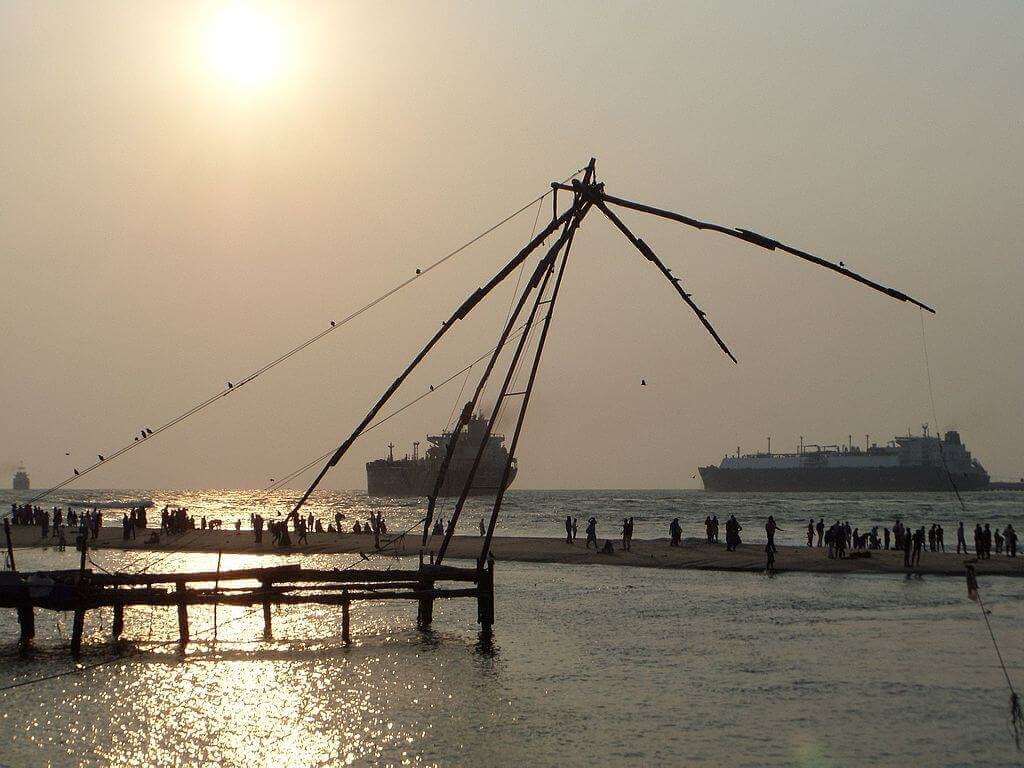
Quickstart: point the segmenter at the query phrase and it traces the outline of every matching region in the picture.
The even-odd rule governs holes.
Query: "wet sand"
[[[612,565],[617,566],[759,572],[765,569],[764,543],[742,544],[737,552],[728,552],[722,544],[712,545],[690,538],[679,547],[671,547],[667,539],[633,540],[631,552],[622,551],[618,540],[613,540],[615,554],[605,555],[586,549],[581,538],[573,546],[558,538],[523,537],[494,537],[492,550],[497,561]],[[309,535],[310,544],[283,549],[274,547],[266,533],[262,544],[255,544],[252,531],[191,531],[175,536],[161,535],[159,545],[145,545],[151,531],[140,532],[137,539],[125,542],[120,529],[105,528],[89,547],[100,549],[133,549],[156,552],[223,552],[227,554],[260,554],[297,555],[363,553],[373,555],[373,536],[329,533]],[[776,572],[857,573],[905,573],[902,552],[879,550],[869,551],[870,557],[829,560],[824,549],[779,545],[775,565]],[[1024,556],[1011,558],[995,554],[991,559],[977,561],[970,555],[922,552],[921,565],[909,572],[924,574],[962,576],[965,562],[974,562],[980,575],[1024,576]],[[476,560],[482,540],[474,536],[455,536],[447,554],[449,560]],[[53,546],[53,542],[39,542],[39,528],[12,526],[12,538],[15,547]],[[386,551],[390,555],[416,556],[419,552],[420,534],[409,534],[392,542]],[[435,550],[441,541],[433,539],[426,551]],[[74,538],[69,536],[68,549],[74,550]],[[390,541],[392,536],[382,537],[382,543]]]

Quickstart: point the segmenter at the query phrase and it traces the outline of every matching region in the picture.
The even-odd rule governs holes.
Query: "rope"
[[[1016,748],[1020,751],[1022,737],[1024,730],[1024,712],[1022,712],[1020,698],[1014,687],[999,646],[977,585],[972,566],[968,566],[968,576],[969,594],[977,600],[987,629],[1010,693],[1010,728]],[[933,420],[938,430],[938,422],[928,357],[923,310],[919,309],[921,324],[921,333],[923,354],[926,373],[929,398]],[[938,444],[940,457],[949,482],[963,512],[967,514],[968,510],[949,469],[943,449],[941,436],[938,436]]]
[[[923,310],[919,308],[921,324],[921,333],[923,354],[927,380],[928,391],[933,422],[938,431],[938,422],[936,410],[927,348]],[[948,466],[943,448],[941,436],[938,436],[938,445],[940,457],[946,476],[963,512],[967,514],[968,510]]]
[[[146,429],[147,435],[141,440],[134,440],[91,465],[29,499],[27,503],[32,504],[67,486],[79,478],[116,459],[131,450],[145,443],[151,438],[173,427],[235,391],[368,311],[487,236],[506,223],[542,200],[551,193],[550,189],[535,198],[434,262],[337,322],[332,321],[331,326],[319,332],[250,373],[235,384],[208,397],[154,430]],[[567,182],[585,169],[578,169],[561,183]]]
[[[1024,735],[1024,714],[1022,710],[1020,698],[1014,687],[993,630],[979,589],[975,588],[973,594],[976,598],[979,605],[1002,671],[1010,693],[1010,727],[1013,740],[1018,751],[1021,750],[1022,735]]]
[[[463,373],[467,374],[467,380],[472,368],[478,363],[493,353],[495,348],[492,348],[461,369],[457,371],[429,390],[391,412],[366,428],[359,437],[376,428],[403,412],[448,384]],[[294,470],[265,488],[266,491],[276,490],[290,482],[307,470],[320,463],[333,454],[335,449],[331,450]],[[525,323],[506,339],[506,344],[520,335],[525,331]],[[463,389],[466,385],[464,380]]]

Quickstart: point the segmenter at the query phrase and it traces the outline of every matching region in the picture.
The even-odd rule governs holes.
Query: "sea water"
[[[440,601],[429,633],[416,630],[412,603],[360,603],[352,610],[352,646],[340,643],[340,609],[306,606],[275,607],[274,640],[264,641],[260,609],[219,607],[217,642],[212,642],[213,608],[190,608],[193,642],[179,654],[175,609],[139,607],[126,611],[125,648],[109,645],[111,611],[90,611],[80,669],[67,656],[70,615],[38,611],[36,651],[19,656],[14,611],[0,611],[0,687],[28,683],[0,693],[0,765],[108,766],[555,765],[989,766],[1020,763],[1008,730],[1008,691],[980,611],[960,578],[889,575],[757,574],[498,562],[496,572],[496,622],[493,643],[480,642],[473,600]],[[795,497],[802,506],[789,512],[779,497],[740,497],[681,492],[518,492],[505,521],[513,533],[556,534],[566,512],[611,521],[633,514],[639,538],[679,515],[692,530],[710,509],[756,523],[768,508],[787,528],[801,521],[816,505],[856,524],[887,520],[895,511],[912,524],[956,519],[955,511],[923,496],[907,503],[849,496],[841,513],[833,500]],[[1024,580],[983,577],[980,588],[1012,679],[1024,684]],[[276,556],[224,556],[223,569],[301,561],[306,568],[349,565],[352,555]],[[197,511],[248,515],[245,493],[176,495]],[[22,549],[16,554],[23,570],[76,566],[77,553]],[[977,509],[985,495],[985,519],[1017,521],[1015,499],[979,493],[967,499]],[[162,560],[159,570],[215,568],[217,555],[179,553]],[[96,552],[105,568],[137,570],[140,553],[108,550]],[[348,506],[354,519],[367,499],[319,499],[318,511]],[[390,500],[395,521],[416,518],[415,504]],[[149,493],[161,505],[172,496]]]

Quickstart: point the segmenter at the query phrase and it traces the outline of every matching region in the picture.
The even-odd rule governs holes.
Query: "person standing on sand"
[[[986,523],[984,527],[983,538],[985,556],[986,560],[991,558],[992,542],[992,534],[989,523]]]
[[[821,548],[823,545],[824,532],[825,528],[824,525],[823,518],[819,518],[819,520],[816,526],[817,540],[817,547]]]
[[[775,571],[774,565],[775,561],[775,548],[773,544],[770,543],[765,546],[766,560],[766,574],[773,575]]]
[[[596,532],[597,524],[596,518],[590,517],[586,530],[587,537],[586,542],[586,548],[589,549],[592,542],[595,549],[598,549],[598,545]]]
[[[1012,525],[1013,524],[1008,524],[1004,530],[1006,554],[1009,557],[1017,557],[1017,535]]]
[[[479,523],[479,533],[481,537],[484,537],[486,533],[486,529],[483,516],[481,517]]]
[[[629,521],[628,518],[624,518],[622,524],[621,539],[622,537],[622,548],[624,551],[629,549],[628,528]]]
[[[924,547],[926,535],[924,526],[922,526],[913,534],[913,545],[912,566],[917,567],[920,565],[921,553]]]
[[[815,528],[813,519],[810,519],[807,526],[807,547],[813,547],[814,543],[814,536]]]
[[[904,567],[907,568],[911,567],[911,536],[904,534],[902,537],[902,541],[904,556]]]
[[[566,544],[572,544],[572,517],[569,515],[567,515],[564,523],[566,534]]]
[[[883,531],[884,537],[884,550],[890,550],[891,537],[890,530],[887,526]]]
[[[772,555],[777,551],[774,541],[774,536],[777,530],[781,530],[776,523],[773,516],[770,515],[765,525],[765,529],[767,537],[767,544],[766,551],[771,551]],[[772,562],[774,561],[774,557],[772,557]]]
[[[707,516],[705,521],[706,537],[707,543],[713,543],[713,526],[711,516]]]
[[[670,532],[671,546],[679,547],[680,545],[682,530],[678,517],[673,519],[670,525]]]
[[[977,523],[974,532],[974,543],[976,555],[979,559],[983,557],[984,549],[983,539],[984,537],[983,531],[980,523]]]
[[[963,520],[958,521],[957,534],[957,554],[960,554],[962,549],[963,553],[967,554],[967,546],[965,538]]]
[[[573,545],[578,535],[578,517],[573,517],[572,520],[571,537]]]
[[[739,534],[743,527],[739,524],[734,515],[731,515],[729,519],[726,523],[726,539],[727,551],[735,551],[741,541]]]
[[[940,524],[936,524],[936,539],[937,551],[945,552],[944,539],[944,530]]]

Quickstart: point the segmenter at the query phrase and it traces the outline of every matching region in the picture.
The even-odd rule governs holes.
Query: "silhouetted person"
[[[977,523],[974,532],[974,543],[976,556],[980,559],[984,556],[984,534],[980,523]]]
[[[817,540],[817,547],[822,547],[825,527],[824,526],[823,518],[819,518],[819,520],[816,526]]]
[[[810,519],[808,522],[806,535],[808,547],[813,547],[814,542],[814,538],[815,528],[813,519]]]
[[[997,554],[1002,554],[1004,539],[997,527],[997,529],[994,531],[993,538],[994,536],[995,552]]]
[[[968,550],[965,538],[963,521],[962,520],[958,522],[957,531],[957,547],[956,552],[960,555],[962,547],[962,552],[966,554]]]
[[[577,537],[578,533],[578,517],[573,516],[572,521],[572,525],[571,534],[572,542],[574,543]]]
[[[920,565],[921,553],[924,547],[926,535],[924,527],[922,526],[913,534],[913,546],[912,565],[916,567]]]
[[[486,529],[483,516],[481,517],[479,523],[479,535],[483,538],[486,534]]]
[[[1012,525],[1013,524],[1008,524],[1004,530],[1005,543],[1006,553],[1008,557],[1017,557],[1017,535]]]
[[[726,523],[726,543],[728,551],[735,551],[741,541],[739,534],[743,527],[739,524],[734,515],[731,515],[729,519]]]
[[[681,526],[678,517],[673,519],[670,525],[670,532],[671,546],[674,546],[678,547],[680,544],[682,532]]]
[[[773,544],[770,543],[765,546],[766,560],[766,573],[773,574],[774,572],[775,554],[776,550]]]
[[[882,532],[882,534],[885,539],[885,548],[888,549],[889,547],[889,529],[885,528]]]
[[[586,543],[586,547],[588,550],[592,542],[594,545],[595,549],[598,549],[598,545],[596,533],[597,523],[596,518],[592,517],[588,520],[586,531],[587,536]]]
[[[989,523],[986,523],[984,527],[983,538],[985,556],[986,560],[991,558],[992,542],[992,534]]]
[[[773,516],[770,515],[765,525],[765,529],[767,538],[767,547],[773,554],[776,550],[774,538],[776,531],[781,530],[776,523]]]
[[[571,516],[567,515],[565,519],[564,523],[566,534],[566,544],[572,544],[572,520]]]
[[[904,567],[908,568],[911,567],[912,562],[911,557],[912,547],[911,536],[904,534],[902,537],[903,550],[904,554]]]

